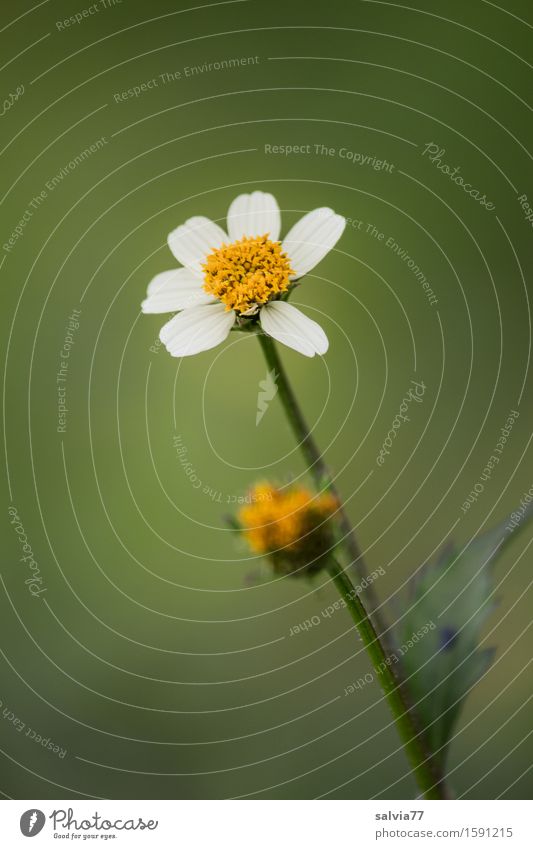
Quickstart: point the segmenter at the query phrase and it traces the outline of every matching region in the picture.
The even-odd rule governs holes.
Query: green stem
[[[393,715],[399,735],[404,745],[405,751],[424,798],[429,799],[444,799],[449,798],[444,779],[431,754],[427,751],[422,737],[414,721],[412,713],[404,700],[401,688],[398,684],[391,668],[392,661],[385,652],[377,634],[359,596],[355,591],[348,577],[334,558],[330,557],[327,569],[341,596],[345,602],[372,662],[375,671],[381,682],[388,703]]]
[[[380,670],[385,695],[394,717],[397,728],[416,778],[425,798],[432,799],[448,798],[445,782],[440,770],[427,750],[414,713],[410,708],[403,682],[399,681],[392,671],[384,635],[388,630],[379,613],[379,607],[372,585],[368,584],[366,592],[371,604],[373,617],[379,636],[361,600],[348,576],[334,559],[330,558],[328,571],[341,595],[345,601],[376,670]],[[343,506],[326,464],[310,432],[272,338],[262,334],[257,334],[269,369],[274,371],[279,394],[290,424],[317,486],[320,490],[326,486],[336,497],[339,504],[339,522],[351,559],[359,578],[363,580],[366,576],[364,561],[348,516]]]
[[[310,432],[290,383],[272,337],[261,334],[257,335],[269,368],[275,370],[278,392],[294,434],[319,490],[326,486],[335,496],[340,506],[338,519],[340,528],[353,565],[360,580],[367,584],[365,591],[374,621],[382,639],[386,641],[387,628],[380,614],[378,600],[371,582],[364,580],[368,577],[363,557],[358,544],[350,521],[326,464]]]

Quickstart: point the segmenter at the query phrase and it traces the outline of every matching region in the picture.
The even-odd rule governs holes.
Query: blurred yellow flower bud
[[[275,571],[281,574],[304,574],[317,571],[323,566],[323,559],[334,545],[332,518],[338,508],[338,502],[335,496],[328,492],[316,494],[304,487],[294,485],[280,488],[267,482],[262,482],[255,485],[249,493],[249,503],[240,509],[238,517],[242,532],[252,550],[259,554],[267,555],[273,564]]]

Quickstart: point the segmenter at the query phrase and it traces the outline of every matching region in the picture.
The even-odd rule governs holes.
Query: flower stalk
[[[381,618],[377,601],[372,585],[368,584],[366,592],[371,603],[374,626],[369,614],[346,572],[330,554],[327,560],[327,570],[338,591],[345,602],[380,680],[406,753],[423,796],[428,799],[440,799],[449,798],[443,775],[431,753],[427,749],[414,712],[407,699],[404,684],[392,670],[384,636],[388,630]],[[339,505],[339,525],[343,534],[343,539],[359,578],[363,581],[366,575],[365,564],[350,521],[323,457],[311,434],[272,338],[262,333],[258,333],[258,338],[269,369],[277,374],[278,393],[287,415],[288,420],[319,491],[326,489],[335,496]]]
[[[377,599],[371,582],[365,580],[368,576],[362,555],[349,518],[327,466],[310,432],[291,385],[273,339],[266,335],[259,333],[258,338],[269,369],[273,369],[277,375],[278,392],[291,427],[306,461],[310,472],[319,490],[326,488],[336,497],[339,504],[338,521],[349,556],[359,579],[367,584],[365,591],[376,627],[383,641],[388,629],[382,620]]]
[[[344,600],[355,624],[381,683],[387,701],[392,712],[399,735],[403,743],[405,751],[424,798],[429,799],[444,799],[449,797],[443,775],[427,750],[421,735],[417,728],[410,708],[404,699],[403,692],[392,671],[389,658],[384,649],[360,598],[355,591],[347,575],[334,558],[330,556],[327,568],[328,572],[341,596]]]

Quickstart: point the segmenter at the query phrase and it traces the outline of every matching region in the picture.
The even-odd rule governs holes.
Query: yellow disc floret
[[[204,273],[204,290],[225,303],[227,311],[232,309],[241,314],[252,315],[259,307],[275,297],[287,291],[290,285],[290,275],[294,274],[288,257],[283,251],[279,242],[271,241],[267,234],[259,237],[246,237],[229,244],[224,244],[210,253],[203,267]]]
[[[321,567],[321,558],[330,550],[333,543],[330,519],[339,507],[335,496],[328,492],[317,495],[303,487],[296,486],[280,489],[268,483],[262,483],[255,486],[249,494],[250,503],[240,509],[238,517],[245,537],[251,549],[258,554],[270,555],[277,571],[287,574],[303,570],[315,570]]]

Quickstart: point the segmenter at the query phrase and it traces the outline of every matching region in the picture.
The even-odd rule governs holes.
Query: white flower
[[[327,352],[328,340],[321,327],[281,297],[289,292],[294,282],[315,267],[337,242],[345,227],[345,219],[326,207],[316,209],[303,216],[280,242],[281,217],[277,200],[270,194],[256,191],[251,194],[240,194],[230,205],[227,217],[228,236],[217,224],[202,216],[192,217],[168,235],[168,244],[173,254],[183,267],[157,274],[149,285],[141,310],[145,313],[179,312],[161,328],[160,338],[172,356],[181,357],[195,354],[212,348],[225,340],[235,323],[259,322],[266,334],[309,357]]]

